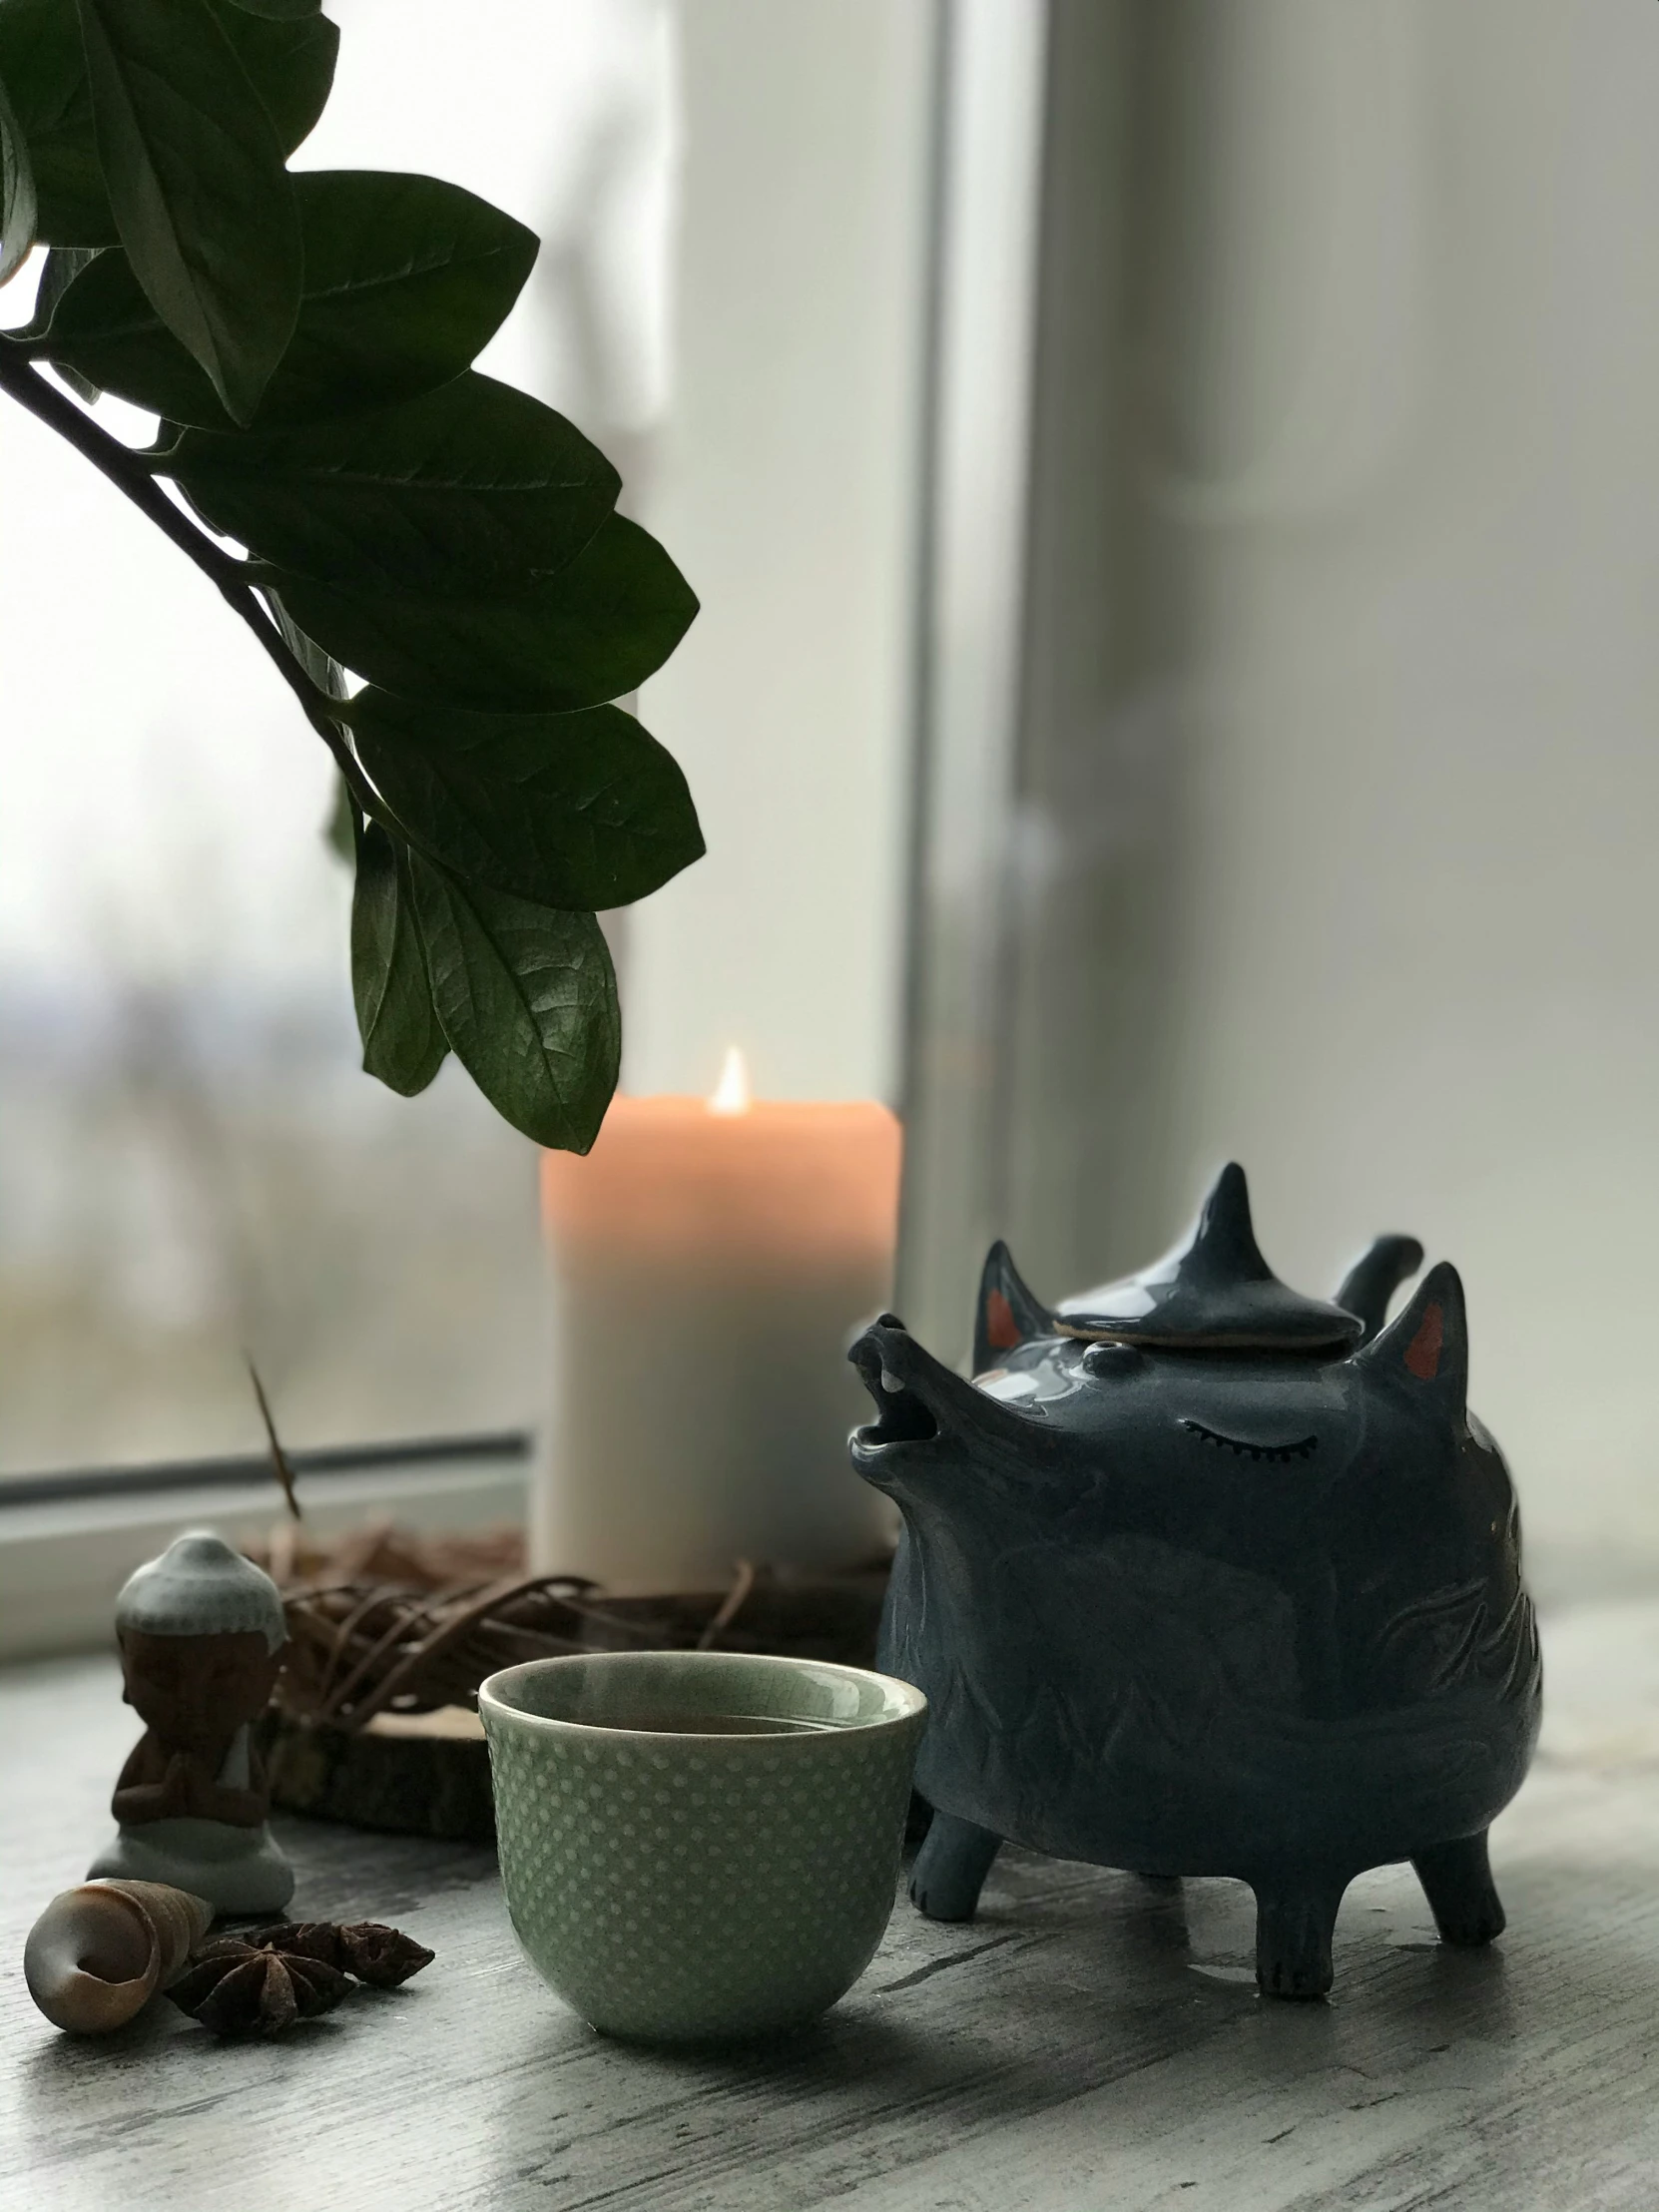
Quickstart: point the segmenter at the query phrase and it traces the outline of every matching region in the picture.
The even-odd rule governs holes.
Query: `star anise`
[[[321,1961],[374,1987],[396,1987],[432,1960],[434,1952],[390,1926],[366,1922],[355,1924],[306,1923],[281,1925],[262,1932],[257,1939],[262,1944]]]
[[[297,2021],[332,2009],[349,1990],[349,1975],[379,1987],[393,1987],[429,1962],[434,1953],[394,1929],[371,1923],[347,1924],[284,1924],[256,1932],[251,1937],[223,1936],[199,1947],[184,1975],[167,1992],[176,2004],[221,2036],[265,2037],[280,2033]]]
[[[175,2004],[221,2036],[264,2037],[281,2033],[297,2019],[313,2017],[332,2008],[350,1987],[346,1974],[324,1961],[229,1936],[199,1947],[184,1975],[167,1990]]]

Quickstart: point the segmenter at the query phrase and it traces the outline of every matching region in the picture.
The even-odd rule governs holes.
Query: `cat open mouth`
[[[920,1394],[892,1370],[882,1340],[885,1332],[903,1328],[892,1316],[883,1316],[852,1346],[849,1357],[869,1390],[878,1418],[857,1428],[853,1440],[855,1450],[866,1452],[894,1444],[930,1441],[939,1434],[939,1421]],[[887,1342],[896,1358],[896,1347],[890,1337]]]

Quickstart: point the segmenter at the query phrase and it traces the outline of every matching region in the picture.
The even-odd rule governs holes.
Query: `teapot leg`
[[[1281,1888],[1257,1887],[1257,1983],[1263,1994],[1295,1999],[1326,1996],[1333,1982],[1332,1937],[1346,1883],[1310,1881]]]
[[[971,1822],[937,1811],[914,1861],[909,1891],[910,1899],[925,1917],[944,1922],[960,1922],[973,1918],[981,1889],[1003,1840]]]
[[[1488,1942],[1505,1929],[1506,1916],[1491,1879],[1486,1832],[1442,1845],[1415,1857],[1411,1862],[1433,1914],[1442,1941],[1459,1946],[1478,1946]]]

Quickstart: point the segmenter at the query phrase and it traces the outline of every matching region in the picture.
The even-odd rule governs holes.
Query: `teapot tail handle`
[[[1383,1328],[1390,1299],[1397,1287],[1420,1269],[1425,1254],[1418,1240],[1401,1234],[1380,1235],[1346,1274],[1336,1294],[1336,1305],[1363,1321],[1362,1345],[1371,1343]]]

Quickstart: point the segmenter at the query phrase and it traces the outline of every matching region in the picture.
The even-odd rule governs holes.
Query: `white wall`
[[[1183,242],[1161,327],[1185,330],[1189,374],[1148,387],[1148,482],[1190,626],[1180,665],[1163,669],[1158,702],[1181,765],[1186,851],[1172,900],[1185,948],[1171,1051],[1168,1211],[1177,1217],[1206,1166],[1232,1152],[1251,1167],[1264,1249],[1290,1278],[1319,1288],[1371,1230],[1408,1228],[1463,1269],[1470,1292],[1474,1398],[1510,1452],[1543,1580],[1659,1574],[1659,13],[1648,0],[1340,0],[1186,6],[1197,177],[1165,249]]]
[[[933,1008],[916,1044],[911,1153],[965,1161],[912,1185],[901,1309],[943,1353],[961,1352],[985,1239],[1006,1235],[1037,1293],[1053,1298],[1148,1260],[1181,1229],[1221,1160],[1246,1162],[1264,1251],[1291,1282],[1323,1289],[1374,1232],[1404,1229],[1462,1268],[1470,1294],[1473,1397],[1515,1466],[1538,1585],[1549,1594],[1659,1584],[1659,10],[1643,0],[1050,0],[1029,415],[1004,426],[1029,463],[1022,664],[999,864],[981,865],[973,932],[942,894],[953,813],[932,795],[942,776],[984,776],[955,726],[932,728],[920,959],[935,977],[971,956],[990,1011]]]

